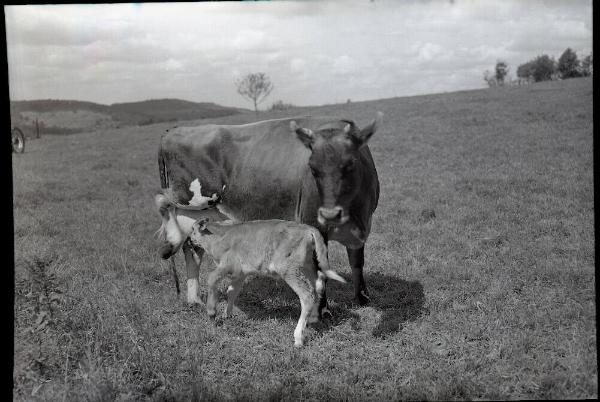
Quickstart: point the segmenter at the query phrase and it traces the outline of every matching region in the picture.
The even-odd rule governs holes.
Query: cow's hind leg
[[[194,247],[188,239],[184,243],[182,246],[185,258],[187,279],[187,302],[190,304],[203,304],[198,295],[199,281],[199,272],[200,266],[204,252],[204,250],[198,247]]]
[[[313,323],[318,322],[320,318],[319,313],[319,307],[324,296],[325,288],[325,282],[327,278],[323,272],[317,270],[317,278],[315,282],[315,286],[317,301],[312,309],[308,319],[308,323]]]
[[[357,249],[353,249],[347,248],[347,252],[350,264],[352,269],[355,299],[360,305],[364,305],[370,302],[370,298],[363,275],[364,257],[364,247]]]

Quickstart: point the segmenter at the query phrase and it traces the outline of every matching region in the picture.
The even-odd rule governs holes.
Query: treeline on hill
[[[533,59],[518,66],[516,73],[518,79],[513,79],[509,73],[509,67],[507,63],[501,60],[497,61],[494,72],[485,71],[484,75],[484,79],[490,87],[508,85],[521,85],[533,82],[591,76],[593,75],[593,55],[592,53],[579,60],[575,51],[568,47],[562,54],[557,61],[552,57],[545,54],[539,55]]]
[[[35,136],[38,128],[42,134],[69,134],[103,128],[112,128],[131,125],[143,125],[171,121],[192,120],[225,116],[241,113],[244,109],[221,106],[213,103],[199,103],[175,99],[161,99],[106,105],[83,101],[47,99],[49,100],[11,101],[11,122],[13,126],[17,126],[29,136]]]

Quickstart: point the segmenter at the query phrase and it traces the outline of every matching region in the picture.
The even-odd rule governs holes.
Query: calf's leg
[[[214,270],[209,273],[207,280],[207,286],[208,290],[206,307],[208,316],[212,319],[215,319],[216,315],[216,306],[218,301],[217,290],[216,290],[218,282],[221,280],[225,273],[225,268],[219,264]]]
[[[223,316],[225,318],[231,316],[235,301],[236,301],[242,287],[244,279],[243,274],[238,277],[233,279],[233,280],[227,291],[227,302],[228,302],[226,310]]]
[[[370,302],[370,298],[363,275],[364,257],[364,247],[357,249],[353,249],[347,248],[348,259],[352,269],[355,299],[360,305],[364,305]]]
[[[299,297],[301,305],[301,312],[300,317],[294,332],[295,347],[299,347],[303,346],[304,337],[303,333],[311,313],[314,309],[316,299],[315,288],[315,277],[312,281],[302,273],[301,268],[290,272],[283,278]]]
[[[306,327],[307,321],[311,311],[313,310],[314,303],[312,297],[300,297],[301,307],[301,314],[298,322],[294,332],[294,339],[295,341],[294,346],[299,347],[303,346],[304,337],[303,333]]]

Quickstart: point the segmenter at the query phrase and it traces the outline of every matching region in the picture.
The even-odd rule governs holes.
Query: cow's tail
[[[347,281],[337,273],[330,269],[327,254],[327,247],[322,236],[317,229],[311,228],[311,234],[313,239],[314,247],[314,251],[316,255],[319,270],[328,278],[344,283]]]
[[[160,148],[159,146],[158,157],[158,163],[160,179],[161,184],[161,188],[164,189],[168,188],[169,184],[166,163],[163,151],[161,146]]]
[[[160,193],[155,196],[154,202],[157,208],[158,212],[162,217],[168,214],[168,209],[170,205],[168,198],[166,197],[164,193]],[[160,240],[166,240],[166,221],[163,219],[159,228],[154,234],[154,237]]]
[[[185,239],[179,227],[175,214],[174,206],[171,199],[168,195],[168,191],[164,191],[155,196],[155,203],[162,220],[159,229],[155,232],[155,236],[162,240],[163,245],[160,247],[159,253],[163,259],[167,259],[177,252]]]

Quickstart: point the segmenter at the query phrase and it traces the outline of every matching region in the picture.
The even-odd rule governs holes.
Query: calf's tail
[[[322,236],[317,229],[312,229],[311,233],[313,240],[315,253],[317,258],[318,266],[321,272],[326,276],[331,279],[344,283],[346,283],[346,280],[334,271],[330,269],[327,254],[327,247]]]

